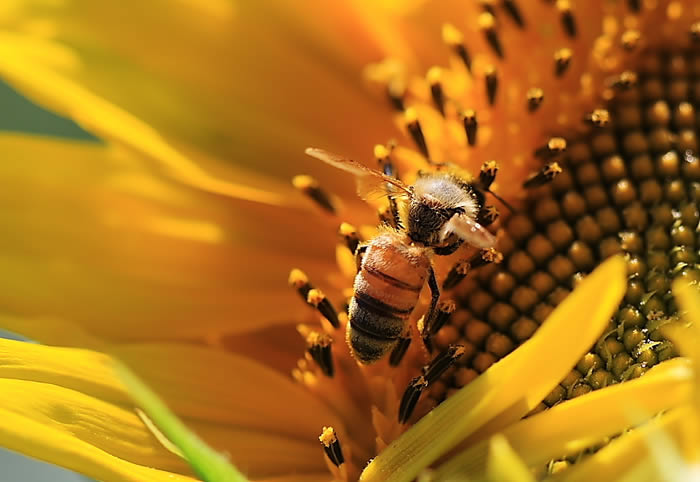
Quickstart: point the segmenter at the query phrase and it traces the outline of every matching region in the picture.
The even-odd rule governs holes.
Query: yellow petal
[[[666,480],[688,480],[689,473],[682,472],[690,467],[677,465],[681,459],[677,441],[682,431],[683,425],[689,417],[697,417],[687,406],[669,412],[654,419],[641,427],[631,431],[612,441],[589,458],[551,478],[552,482],[573,482],[599,480],[619,480],[622,475],[640,465],[645,468],[647,472],[641,472],[642,478],[633,480],[649,481]],[[653,453],[659,448],[649,444],[649,440],[656,438],[662,444],[665,454]],[[656,457],[656,455],[668,455],[668,452],[674,456],[665,459]],[[639,477],[640,471],[635,470],[634,474]]]
[[[318,227],[308,222],[308,212],[203,195],[154,175],[139,160],[98,144],[7,134],[0,136],[0,149],[13,161],[0,164],[0,178],[7,187],[0,196],[0,268],[5,274],[0,285],[0,301],[7,310],[32,315],[50,314],[76,321],[80,326],[101,337],[117,339],[211,338],[221,333],[234,333],[295,320],[291,313],[307,309],[287,283],[288,270],[301,262],[319,288],[327,289],[323,278],[333,264],[318,260],[318,252],[324,244],[331,250],[336,241],[332,220]]]
[[[606,261],[585,279],[577,289],[558,306],[533,337],[511,354],[495,364],[480,377],[437,407],[391,444],[368,465],[361,476],[361,480],[403,481],[412,479],[424,468],[468,436],[491,421],[495,430],[518,419],[532,409],[571,368],[602,332],[623,295],[626,284],[626,264],[620,256]],[[548,358],[543,360],[542,353],[548,353]],[[600,288],[603,284],[607,288],[601,293]],[[507,416],[498,417],[506,411]]]
[[[370,154],[361,147],[397,134],[386,117],[377,114],[377,100],[366,95],[359,72],[364,64],[385,54],[379,44],[401,36],[392,34],[392,25],[365,25],[372,18],[350,4],[314,4],[311,11],[285,1],[242,3],[227,9],[225,15],[215,15],[191,1],[177,3],[159,0],[132,10],[127,3],[108,0],[97,5],[83,0],[48,7],[30,7],[16,14],[23,23],[5,22],[7,28],[25,35],[32,32],[22,26],[39,19],[56,31],[51,37],[61,42],[79,59],[76,68],[63,68],[60,73],[153,126],[167,141],[190,154],[200,149],[219,159],[235,159],[237,164],[276,177],[288,179],[296,169],[305,170],[314,163],[302,154],[307,143],[330,146],[350,155]],[[124,35],[124,21],[128,17],[129,35]],[[367,128],[347,134],[356,125]],[[346,40],[348,34],[353,38],[352,47]],[[291,71],[305,74],[290,76]]]
[[[162,471],[188,473],[188,469],[182,460],[165,450],[146,428],[133,411],[100,400],[76,391],[50,384],[20,380],[0,379],[0,386],[3,396],[0,400],[0,412],[3,422],[0,427],[0,445],[36,458],[65,467],[97,479],[109,481],[174,480],[194,480]]]
[[[324,463],[317,444],[318,428],[324,424],[343,425],[331,410],[288,377],[244,357],[210,348],[181,344],[149,344],[104,346],[110,355],[89,350],[45,346],[0,339],[0,378],[29,380],[62,387],[98,397],[110,403],[130,405],[130,397],[111,367],[111,356],[124,361],[156,391],[176,414],[181,417],[217,449],[230,452],[235,459],[245,449],[242,460],[235,460],[238,467],[249,470],[265,468],[266,453],[279,454],[281,467],[294,461],[307,469],[322,468]],[[309,459],[311,453],[320,454],[317,459]]]
[[[614,435],[633,425],[644,421],[653,414],[676,407],[688,401],[692,392],[692,375],[688,359],[674,359],[653,367],[644,377],[604,388],[562,403],[546,411],[511,425],[502,432],[514,450],[529,467],[543,466],[549,460],[576,453],[590,447],[606,437]],[[449,480],[453,477],[467,473],[479,481],[486,469],[487,440],[483,440],[448,461],[435,471],[435,480]]]
[[[502,434],[498,434],[490,439],[489,444],[490,449],[488,453],[487,466],[487,480],[494,482],[534,482],[534,477],[523,461],[513,449],[506,438]],[[474,477],[470,472],[468,477]]]

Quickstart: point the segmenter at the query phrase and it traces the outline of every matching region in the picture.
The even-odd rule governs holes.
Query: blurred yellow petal
[[[512,447],[529,467],[543,466],[550,460],[584,450],[606,437],[614,435],[637,423],[645,421],[650,415],[679,406],[689,400],[692,392],[692,376],[688,359],[675,359],[663,363],[651,369],[644,377],[608,387],[559,404],[546,411],[511,425],[502,432]],[[444,464],[435,473],[436,480],[448,479],[467,472],[478,480],[487,468],[488,440],[482,440]]]
[[[222,160],[235,159],[236,164],[284,180],[298,170],[316,164],[301,154],[307,143],[325,145],[353,155],[370,154],[362,147],[397,134],[386,117],[377,115],[377,101],[366,95],[360,74],[362,66],[395,50],[400,41],[391,23],[377,25],[376,18],[354,2],[313,5],[314,16],[286,1],[239,3],[216,7],[227,14],[212,14],[212,9],[190,1],[177,3],[158,0],[134,10],[122,2],[106,1],[98,4],[82,0],[48,6],[30,0],[5,18],[4,27],[20,35],[42,36],[26,25],[42,23],[51,30],[47,37],[74,52],[80,63],[61,69],[61,73],[153,126],[173,145],[189,155],[201,150]],[[328,110],[309,107],[327,101]],[[229,180],[236,179],[224,171],[219,174]],[[352,36],[352,49],[345,39]],[[359,124],[367,128],[352,131]]]
[[[0,175],[7,186],[0,195],[2,227],[0,266],[6,275],[1,283],[0,297],[5,309],[30,315],[64,317],[75,321],[93,335],[116,339],[212,338],[219,334],[261,329],[268,324],[291,323],[290,308],[299,306],[297,296],[286,284],[289,269],[300,262],[320,283],[331,266],[316,257],[324,244],[330,252],[336,242],[335,232],[309,225],[307,211],[236,200],[223,201],[153,175],[140,161],[119,151],[94,143],[52,140],[37,137],[7,134],[0,136],[0,147],[11,162],[1,164]],[[267,224],[253,222],[265,217]]]
[[[184,461],[164,449],[133,411],[100,400],[79,392],[51,384],[20,380],[0,379],[0,388],[3,394],[0,406],[3,422],[0,432],[0,444],[5,447],[85,474],[101,480],[144,480],[150,477],[154,480],[190,480],[149,468],[155,467],[172,472],[190,473]]]
[[[576,290],[557,307],[538,331],[526,342],[511,354],[495,364],[481,376],[437,407],[409,429],[375,458],[362,473],[361,480],[403,481],[412,479],[424,468],[462,440],[493,420],[498,428],[513,422],[531,410],[564,376],[601,333],[625,291],[626,267],[625,260],[618,256],[608,259],[582,281]],[[599,288],[604,282],[607,289],[601,293]],[[545,361],[540,355],[545,352],[549,355]]]
[[[511,446],[506,438],[501,434],[497,434],[489,440],[489,448],[487,464],[487,480],[494,482],[534,482],[535,478],[521,459]],[[469,477],[473,477],[471,473]]]

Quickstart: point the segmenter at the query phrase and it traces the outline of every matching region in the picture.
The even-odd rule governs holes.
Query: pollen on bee
[[[319,440],[323,446],[327,457],[336,467],[340,467],[345,461],[341,446],[339,440],[333,427],[324,427],[320,436],[319,435]]]
[[[329,194],[322,189],[316,179],[308,175],[297,175],[292,180],[293,186],[307,196],[323,209],[332,214],[336,214],[337,209]]]

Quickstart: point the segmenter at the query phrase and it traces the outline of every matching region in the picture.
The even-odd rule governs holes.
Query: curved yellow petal
[[[164,449],[142,423],[133,411],[100,400],[79,392],[54,385],[23,380],[0,379],[0,386],[3,396],[0,400],[0,412],[3,422],[0,426],[0,444],[5,447],[48,462],[60,465],[98,479],[107,481],[176,480],[194,480],[177,474],[190,472],[183,461]]]
[[[283,460],[289,461],[296,455],[318,453],[317,461],[323,467],[317,442],[318,430],[325,424],[342,425],[333,411],[285,375],[239,355],[197,345],[173,344],[104,345],[105,353],[81,349],[46,346],[0,339],[0,378],[26,380],[57,386],[91,395],[114,404],[130,405],[130,396],[112,368],[113,358],[124,361],[164,400],[173,411],[219,449],[231,452],[235,458],[250,436],[249,452],[253,452],[269,444],[269,453],[278,453]],[[316,468],[316,461],[300,460],[299,465],[310,464],[307,468]],[[266,459],[260,449],[254,458],[261,463]],[[285,440],[289,441],[289,454],[285,456]],[[249,466],[253,462],[244,460]]]
[[[482,375],[425,416],[372,460],[362,473],[361,481],[409,481],[424,468],[468,436],[479,430],[480,435],[487,436],[520,418],[533,408],[570,369],[584,352],[591,346],[607,324],[624,293],[626,284],[626,263],[621,257],[613,257],[604,262],[579,285],[576,290],[559,305],[532,338],[512,353],[495,364]],[[541,353],[548,353],[547,359],[542,358]],[[601,285],[607,287],[602,293]]]
[[[589,458],[551,478],[552,482],[579,482],[595,480],[638,480],[647,481],[664,480],[664,475],[668,475],[668,480],[688,480],[689,472],[684,472],[691,466],[677,465],[682,460],[677,442],[681,437],[685,420],[696,416],[690,407],[685,406],[661,415],[644,425],[621,436],[611,442]],[[654,453],[659,448],[648,442],[656,438],[666,453]],[[625,474],[634,471],[635,479],[623,478]],[[667,455],[671,454],[675,457],[658,458],[657,455]],[[642,472],[634,469],[641,466],[646,469]]]
[[[308,143],[327,146],[355,156],[372,152],[361,148],[396,134],[388,118],[389,110],[378,100],[383,115],[377,115],[377,100],[367,96],[359,73],[363,65],[388,53],[381,44],[397,36],[388,35],[393,26],[366,26],[371,18],[350,3],[313,4],[313,14],[293,3],[278,1],[259,3],[240,2],[219,16],[191,1],[176,3],[160,0],[133,8],[132,3],[108,0],[97,4],[83,0],[46,7],[27,6],[3,24],[16,35],[38,36],[24,25],[34,22],[49,26],[50,34],[45,35],[74,54],[77,66],[55,67],[61,74],[154,127],[170,144],[189,154],[201,150],[221,160],[235,159],[235,164],[286,180],[298,170],[306,170],[315,163],[302,154]],[[74,107],[61,112],[85,118]],[[49,55],[31,57],[48,65]],[[235,182],[223,169],[221,175]]]
[[[212,338],[219,334],[240,332],[293,321],[292,313],[306,309],[286,282],[290,268],[302,264],[321,289],[332,261],[319,261],[318,253],[325,245],[331,251],[336,241],[332,221],[320,219],[321,227],[308,223],[307,211],[205,195],[157,176],[133,156],[98,144],[5,134],[0,136],[0,147],[10,162],[0,164],[0,178],[6,187],[0,197],[0,266],[5,275],[0,283],[0,301],[7,310],[37,316],[49,315],[74,320],[89,332],[100,337],[118,339]]]
[[[679,406],[690,399],[692,391],[692,375],[689,362],[685,359],[674,359],[653,367],[644,377],[608,387],[559,404],[551,409],[516,423],[504,429],[502,433],[515,451],[529,467],[543,466],[550,460],[576,453],[596,444],[605,437],[612,436],[636,424],[644,421],[653,414]],[[434,473],[435,480],[451,480],[460,474],[468,474],[478,480],[485,474],[487,467],[488,440],[482,440],[440,466]]]

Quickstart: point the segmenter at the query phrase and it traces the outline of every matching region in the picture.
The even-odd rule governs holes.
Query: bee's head
[[[460,208],[450,208],[433,199],[422,196],[417,196],[410,201],[408,208],[407,233],[412,241],[428,246],[435,246],[443,242],[443,228],[453,215],[462,213],[464,211]]]

